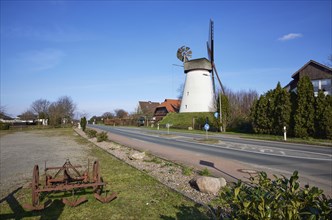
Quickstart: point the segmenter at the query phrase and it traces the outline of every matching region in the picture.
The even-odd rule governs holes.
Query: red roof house
[[[165,101],[160,104],[160,105],[156,107],[154,114],[155,120],[158,121],[163,120],[161,119],[167,115],[167,114],[171,112],[175,112],[178,113],[180,108],[181,100],[169,99],[165,99]]]

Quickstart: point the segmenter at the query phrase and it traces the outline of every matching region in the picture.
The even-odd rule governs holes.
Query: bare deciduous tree
[[[331,53],[328,57],[328,62],[326,64],[327,66],[332,67],[332,55]]]
[[[109,119],[114,118],[114,114],[110,112],[107,112],[103,113],[102,117],[105,119]]]
[[[51,103],[48,100],[44,99],[39,99],[35,101],[34,101],[31,106],[31,111],[32,109],[33,113],[37,114],[39,118],[44,119],[46,119],[48,115],[48,110]]]
[[[20,115],[20,119],[25,120],[35,120],[37,116],[34,114],[32,110],[28,110],[24,112]]]
[[[128,116],[128,112],[124,111],[126,110],[120,109],[115,109],[114,112],[115,112],[115,116],[119,118],[123,118]]]
[[[2,117],[6,115],[6,107],[4,106],[0,106],[0,116]]]
[[[73,118],[75,109],[76,109],[76,106],[70,97],[66,96],[63,96],[58,99],[57,104],[60,110],[63,117],[66,118],[70,119]]]
[[[243,126],[242,123],[246,123],[249,122],[250,112],[251,108],[254,103],[254,101],[258,99],[259,96],[256,90],[249,90],[247,91],[243,90],[235,92],[227,88],[225,88],[225,93],[228,98],[229,102],[230,113],[229,115],[228,122],[230,127],[233,128],[237,129],[238,126]]]
[[[50,124],[53,125],[57,125],[63,123],[67,123],[73,118],[75,109],[76,109],[76,106],[70,97],[66,96],[65,96],[58,98],[58,101],[51,103],[49,107],[49,112]]]
[[[181,84],[180,84],[177,90],[178,94],[178,97],[176,97],[180,100],[182,100],[183,93],[184,89],[184,83],[183,83]]]

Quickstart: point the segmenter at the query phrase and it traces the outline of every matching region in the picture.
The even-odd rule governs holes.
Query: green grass
[[[84,149],[90,151],[89,156],[98,158],[101,168],[101,172],[103,179],[108,183],[107,190],[118,193],[118,198],[107,204],[103,204],[96,200],[91,193],[86,194],[88,201],[75,208],[66,206],[60,201],[62,193],[46,195],[42,202],[50,198],[54,201],[49,207],[41,211],[25,211],[21,206],[26,203],[31,203],[31,189],[21,189],[0,202],[0,219],[99,219],[207,219],[206,210],[180,194],[168,188],[143,172],[138,170],[115,158],[104,151],[78,136],[74,136],[72,129],[64,129],[62,135],[67,136],[72,136]],[[55,130],[58,136],[58,129]],[[86,191],[91,192],[91,190]]]
[[[199,175],[204,176],[211,176],[211,172],[206,168],[202,169],[204,170],[199,171]]]
[[[189,176],[193,174],[194,170],[195,169],[185,166],[183,166],[182,169],[182,174],[186,176]]]
[[[194,113],[170,113],[166,116],[159,122],[160,126],[160,127],[164,127],[167,123],[172,125],[171,128],[189,129],[187,128],[193,126],[193,121],[195,121],[194,126],[195,124],[195,129],[198,129],[199,127],[203,127],[206,122],[207,117],[210,125],[211,130],[213,126],[217,128],[217,122],[213,115],[213,113],[203,112],[196,112]]]

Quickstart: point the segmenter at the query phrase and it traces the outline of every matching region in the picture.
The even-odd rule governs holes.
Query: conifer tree
[[[274,126],[275,110],[275,91],[273,90],[269,90],[266,95],[267,101],[267,106],[266,110],[267,120],[266,129],[265,133],[269,134],[273,134],[274,133],[273,124]]]
[[[279,81],[274,91],[274,109],[273,113],[274,117],[273,118],[273,133],[277,135],[279,135],[283,133],[283,128],[285,125],[288,130],[289,126],[290,116],[291,110],[290,95],[286,90],[281,88],[280,82]]]
[[[325,138],[330,139],[332,140],[332,97],[331,95],[327,95],[326,98],[326,107],[323,115],[323,119],[325,126],[324,125],[325,133]]]
[[[300,78],[297,88],[297,93],[296,108],[294,118],[294,135],[297,137],[302,137],[300,138],[311,136],[315,135],[314,134],[314,113],[315,111],[314,106],[315,102],[314,95],[314,91],[313,86],[308,76],[303,76],[305,77]]]
[[[318,95],[315,99],[315,136],[318,138],[324,138],[325,134],[325,133],[324,114],[327,102],[326,98],[323,92],[324,91],[319,90],[318,93]]]
[[[260,97],[255,103],[253,110],[252,117],[253,125],[253,129],[255,133],[269,133],[270,128],[271,128],[270,124],[271,124],[269,119],[268,112],[268,105],[269,107],[268,101],[269,103],[267,96],[265,95],[261,95]]]
[[[323,92],[324,91],[319,90],[318,95],[315,99],[315,128],[316,134],[314,135],[318,138],[323,138],[332,139],[332,97],[329,95],[325,96]]]
[[[80,124],[83,131],[87,130],[86,129],[86,126],[87,122],[86,117],[82,117],[84,118],[81,118]]]
[[[291,136],[295,136],[294,132],[295,122],[294,116],[296,111],[297,105],[297,96],[296,92],[291,92],[290,95],[291,108],[290,119],[289,127],[288,132]]]

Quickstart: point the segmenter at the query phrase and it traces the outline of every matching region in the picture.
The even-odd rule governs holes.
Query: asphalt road
[[[216,139],[220,140],[217,144],[200,143],[206,136],[204,135],[172,132],[151,130],[140,128],[116,127],[97,125],[88,125],[91,127],[101,129],[111,133],[129,138],[134,140],[166,146],[169,148],[184,150],[193,154],[207,155],[239,162],[250,165],[258,170],[268,171],[289,176],[294,170],[298,170],[307,183],[321,187],[327,194],[331,194],[332,188],[332,147],[326,147],[301,144],[294,144],[282,142],[277,142],[253,140],[245,139],[222,135],[217,135],[209,136],[210,139]]]

